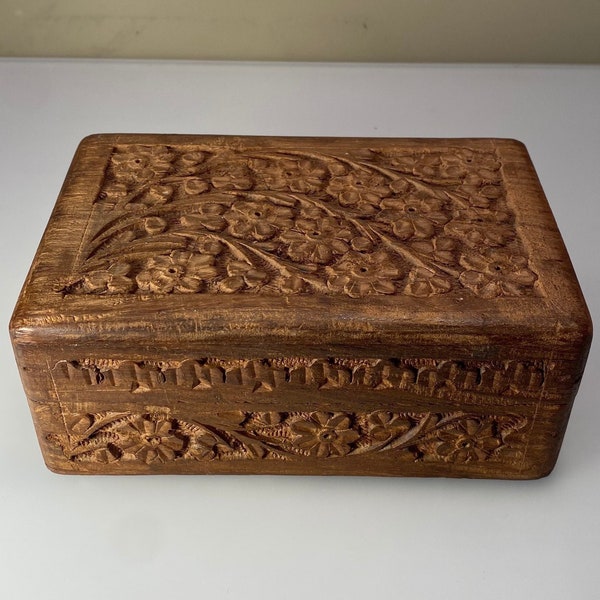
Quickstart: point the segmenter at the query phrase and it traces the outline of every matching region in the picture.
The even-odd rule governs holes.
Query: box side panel
[[[434,476],[527,479],[547,475],[555,463],[576,387],[573,365],[532,361],[477,361],[400,358],[347,359],[295,357],[291,358],[224,360],[205,357],[183,360],[159,360],[59,359],[50,356],[28,369],[30,402],[46,463],[52,470],[64,473],[130,474],[165,473],[263,473]]]

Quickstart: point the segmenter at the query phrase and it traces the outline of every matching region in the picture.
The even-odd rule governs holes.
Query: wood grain
[[[72,473],[303,473],[528,478],[546,475],[555,463],[591,339],[591,322],[571,264],[525,148],[511,139],[375,139],[136,135],[90,135],[78,149],[10,323],[12,339],[46,463],[53,470]]]

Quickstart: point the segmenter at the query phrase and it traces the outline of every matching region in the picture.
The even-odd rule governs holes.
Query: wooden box
[[[474,477],[524,479],[547,475],[555,464],[591,339],[591,321],[563,243],[524,146],[510,139],[358,139],[148,135],[93,135],[79,146],[10,323],[12,340],[46,465],[56,472],[106,474],[189,473],[338,474]]]

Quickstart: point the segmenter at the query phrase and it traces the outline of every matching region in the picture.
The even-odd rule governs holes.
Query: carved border
[[[60,449],[67,460],[74,463],[139,463],[144,464],[197,461],[267,459],[276,460],[341,459],[368,454],[394,452],[408,460],[454,463],[473,463],[486,461],[512,463],[521,460],[526,447],[525,432],[529,419],[515,415],[479,415],[462,412],[444,413],[398,413],[382,411],[363,413],[331,412],[236,412],[199,415],[192,420],[179,418],[168,410],[161,412],[121,412],[71,413],[65,415],[66,434],[48,434],[47,440]]]
[[[222,387],[242,387],[254,393],[262,394],[296,387],[321,390],[360,389],[377,391],[393,389],[436,397],[458,392],[532,398],[539,395],[547,386],[547,376],[554,366],[542,361],[523,361],[511,360],[492,362],[424,359],[344,359],[338,358],[316,359],[296,357],[274,359],[226,360],[207,357],[180,361],[122,361],[94,359],[58,361],[52,371],[54,381],[61,387],[93,386],[103,389],[117,389],[135,392],[144,392],[172,387],[185,390],[207,391]]]

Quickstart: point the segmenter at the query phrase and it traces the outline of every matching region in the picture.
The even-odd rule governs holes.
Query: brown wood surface
[[[267,473],[532,478],[549,474],[556,460],[591,339],[591,321],[559,233],[524,146],[511,139],[387,139],[140,135],[97,135],[86,138],[79,147],[10,322],[14,348],[46,464],[61,473]]]

